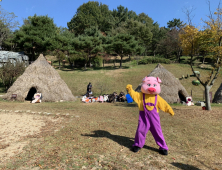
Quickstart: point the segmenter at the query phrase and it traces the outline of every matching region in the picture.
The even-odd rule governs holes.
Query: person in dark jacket
[[[89,95],[92,95],[92,85],[90,81],[89,84],[87,86],[87,93],[89,93]]]

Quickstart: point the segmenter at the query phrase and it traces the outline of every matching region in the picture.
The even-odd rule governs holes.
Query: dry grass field
[[[167,169],[172,170],[180,169],[184,170],[211,169],[218,170],[222,168],[222,148],[221,142],[222,124],[221,126],[222,111],[221,107],[213,107],[213,111],[203,111],[200,107],[172,106],[175,112],[173,117],[166,113],[160,112],[162,127],[165,138],[169,148],[169,155],[165,156],[159,155],[157,146],[151,134],[148,132],[146,143],[143,149],[137,153],[134,153],[130,150],[133,143],[138,120],[138,109],[135,104],[117,103],[113,104],[107,103],[96,103],[86,104],[82,103],[78,100],[77,102],[51,103],[32,104],[28,103],[10,102],[1,101],[0,108],[5,108],[0,113],[1,116],[5,114],[12,114],[22,116],[21,120],[14,123],[14,129],[15,133],[20,130],[18,126],[25,125],[25,119],[35,120],[37,122],[30,124],[30,128],[35,127],[38,131],[31,133],[27,131],[31,129],[22,129],[23,133],[18,140],[12,139],[7,143],[1,143],[1,152],[5,152],[8,147],[8,154],[1,157],[0,169],[93,169]],[[14,134],[7,134],[8,138],[15,135]],[[1,129],[4,127],[1,123]],[[8,128],[9,132],[12,129]]]
[[[76,169],[90,169],[94,170],[101,169],[128,169],[135,170],[139,169],[150,170],[154,169],[183,170],[207,170],[209,169],[218,170],[222,169],[222,126],[221,122],[222,116],[222,108],[220,104],[213,104],[212,111],[204,111],[201,107],[195,106],[188,107],[176,104],[171,105],[175,113],[173,117],[168,114],[161,111],[160,114],[162,129],[169,149],[169,156],[163,156],[158,153],[158,147],[150,133],[147,134],[147,139],[144,148],[137,153],[132,152],[131,149],[133,143],[138,121],[138,109],[135,103],[130,104],[124,103],[92,103],[86,104],[81,102],[79,98],[74,102],[65,102],[51,103],[31,104],[28,102],[16,102],[0,100],[0,169],[38,170],[43,169],[57,169],[61,170]],[[72,70],[68,68],[64,68],[58,71],[71,90],[74,96],[79,96],[85,93],[88,82],[92,82],[94,94],[107,93],[125,91],[125,87],[128,83],[132,84],[135,89],[142,79],[147,75],[155,68],[156,64],[134,66],[124,62],[123,69],[119,69],[111,67],[84,70],[80,69]],[[184,64],[178,65],[179,64],[163,65],[164,67],[178,78],[182,75],[191,74],[190,66]],[[203,95],[202,86],[193,86],[191,83],[194,78],[180,80],[189,93],[192,90],[194,100],[202,100]],[[212,89],[214,94],[221,82],[222,78],[221,73]],[[196,69],[201,71],[203,76],[207,74],[210,70]]]

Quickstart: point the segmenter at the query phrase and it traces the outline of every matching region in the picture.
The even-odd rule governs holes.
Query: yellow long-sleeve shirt
[[[126,88],[128,92],[132,98],[138,105],[140,111],[144,111],[143,104],[143,93],[141,92],[136,92],[132,89],[132,85],[128,84],[126,87]],[[161,97],[158,94],[157,96],[157,105],[156,103],[157,112],[159,112],[159,109],[163,110],[163,111],[168,113],[172,115],[173,117],[174,113],[174,112],[170,105]],[[151,103],[155,104],[155,95],[149,94],[145,94],[145,103]],[[146,105],[147,110],[151,111],[152,109],[153,111],[154,106],[148,106]]]

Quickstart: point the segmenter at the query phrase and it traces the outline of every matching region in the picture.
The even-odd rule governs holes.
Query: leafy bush
[[[94,67],[101,67],[103,62],[103,59],[101,57],[95,56],[97,57],[92,58],[91,63],[92,63]]]
[[[133,60],[133,62],[132,60],[130,64],[134,66],[137,65],[137,60]]]
[[[165,58],[165,56],[163,55],[158,54],[154,57],[161,58]]]
[[[18,77],[23,74],[23,73],[25,70],[25,63],[21,62],[17,62],[19,61],[16,62],[12,64],[11,62],[8,62],[1,64],[0,71],[0,78],[5,89],[5,91],[7,91]]]
[[[85,62],[85,59],[83,58],[79,58],[77,59],[76,59],[74,63],[75,63],[75,67],[83,67]]]
[[[169,64],[172,62],[168,59],[156,57],[152,57],[150,58],[145,58],[139,61],[138,64],[147,64],[158,63],[162,63]]]

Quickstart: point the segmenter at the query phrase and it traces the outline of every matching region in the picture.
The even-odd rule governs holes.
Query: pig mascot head
[[[162,82],[159,77],[145,77],[143,80],[141,88],[142,93],[149,94],[159,94],[161,92],[160,83]]]

